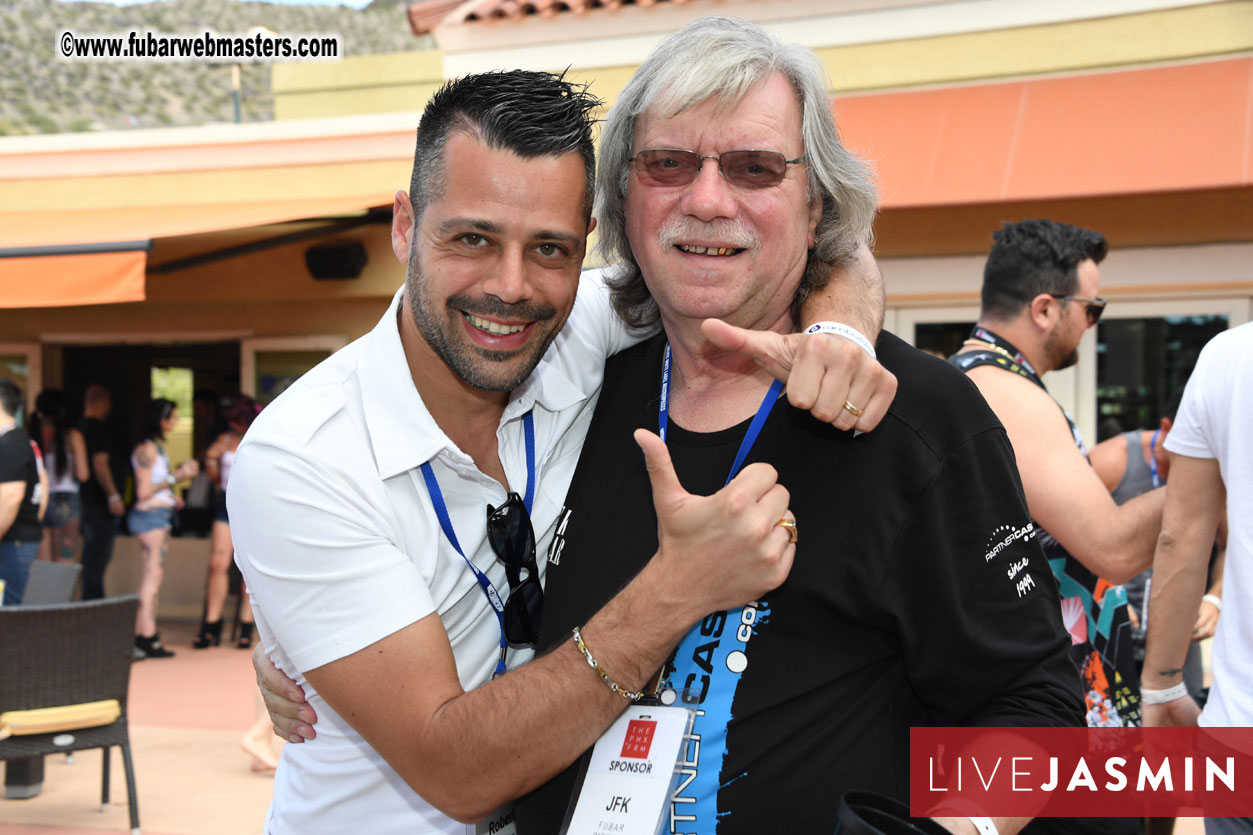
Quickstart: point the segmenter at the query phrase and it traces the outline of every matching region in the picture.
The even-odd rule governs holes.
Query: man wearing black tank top
[[[1071,636],[1071,658],[1085,694],[1088,726],[1139,726],[1140,696],[1125,589],[1121,586],[1150,565],[1161,519],[1163,491],[1157,488],[1118,506],[1089,463],[1081,434],[1072,419],[1044,388],[1043,375],[1075,365],[1081,336],[1099,320],[1106,301],[1099,296],[1099,265],[1109,250],[1101,233],[1050,220],[1024,220],[998,229],[985,267],[980,318],[963,348],[949,360],[974,382],[1009,434],[1032,519],[1061,592],[1063,620]],[[1138,832],[1140,823],[1132,819],[1070,820],[1050,819],[1036,823],[1064,831]]]

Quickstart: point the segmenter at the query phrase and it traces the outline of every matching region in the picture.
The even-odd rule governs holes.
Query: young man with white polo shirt
[[[334,831],[365,826],[372,832],[458,832],[565,768],[629,703],[587,668],[591,654],[623,681],[637,681],[658,669],[677,640],[705,614],[755,599],[785,579],[794,550],[788,496],[768,465],[752,464],[713,497],[671,492],[658,498],[659,549],[645,569],[583,626],[586,653],[570,644],[518,668],[532,653],[505,647],[533,643],[539,625],[542,567],[534,558],[552,539],[609,355],[637,340],[613,315],[600,281],[577,278],[591,221],[593,162],[589,113],[598,103],[583,91],[548,74],[517,71],[471,76],[447,85],[430,102],[420,124],[411,195],[397,193],[392,246],[409,274],[377,328],[307,374],[259,417],[238,451],[229,500],[237,558],[254,599],[261,638],[272,660],[305,689],[319,720],[318,740],[283,752],[267,833]],[[749,338],[798,363],[790,398],[839,417],[836,426],[869,428],[886,409],[895,381],[868,359],[851,371],[823,373],[848,349],[844,341],[771,336]],[[863,410],[825,409],[850,397],[851,378]],[[650,469],[665,473],[669,461],[649,460]]]

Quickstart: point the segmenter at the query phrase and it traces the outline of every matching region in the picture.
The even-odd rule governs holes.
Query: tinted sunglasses
[[[730,184],[747,189],[770,188],[783,182],[788,165],[805,162],[804,156],[788,160],[782,153],[763,150],[735,150],[725,152],[719,156],[701,155],[694,151],[673,149],[651,149],[641,151],[628,162],[635,164],[638,175],[644,184],[660,186],[686,186],[694,180],[706,159],[715,160],[724,179]]]
[[[510,590],[503,613],[505,637],[511,645],[534,645],[539,635],[543,605],[543,591],[538,578],[535,538],[530,518],[523,501],[517,493],[511,492],[503,505],[498,508],[487,505],[487,527],[488,541],[498,560],[505,565]]]
[[[1048,294],[1054,298],[1065,301],[1072,301],[1085,303],[1085,310],[1089,326],[1095,325],[1100,319],[1107,304],[1106,300],[1102,298],[1087,298],[1054,294]]]

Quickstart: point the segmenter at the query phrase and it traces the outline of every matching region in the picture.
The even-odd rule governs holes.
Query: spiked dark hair
[[[1033,219],[1004,225],[993,234],[994,242],[985,266],[981,297],[981,316],[1002,321],[1014,318],[1039,294],[1072,295],[1078,286],[1077,266],[1086,259],[1099,264],[1108,253],[1108,245],[1102,233],[1047,219]]]
[[[591,128],[595,121],[592,114],[602,103],[585,88],[552,73],[517,70],[472,74],[448,82],[429,100],[419,124],[410,192],[416,223],[426,207],[443,189],[443,163],[445,143],[453,131],[463,131],[492,148],[507,150],[524,158],[559,155],[576,152],[582,156],[586,174],[585,216],[590,218],[594,194],[595,154]]]

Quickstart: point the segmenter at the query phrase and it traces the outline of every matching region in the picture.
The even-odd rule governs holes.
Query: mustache
[[[557,311],[553,306],[545,304],[522,303],[508,304],[492,296],[472,297],[462,294],[454,294],[446,299],[446,307],[478,316],[507,320],[544,321],[555,317]]]
[[[704,222],[685,217],[673,217],[665,222],[658,233],[660,243],[668,248],[686,240],[711,240],[740,249],[753,249],[759,246],[760,241],[757,235],[740,219]]]

